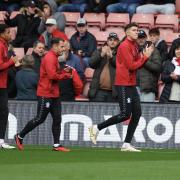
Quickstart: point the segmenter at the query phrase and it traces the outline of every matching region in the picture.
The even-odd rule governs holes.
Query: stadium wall
[[[142,103],[142,116],[136,131],[132,142],[135,146],[143,148],[180,148],[180,104],[170,104],[148,103]],[[114,103],[104,103],[82,102],[62,102],[62,117],[61,140],[62,144],[68,146],[83,146],[90,147],[94,145],[90,141],[88,131],[88,127],[95,123],[99,123],[114,115],[119,113],[119,108],[118,104]],[[27,122],[36,115],[36,109],[37,103],[32,101],[10,101],[9,106],[10,112],[8,120],[9,121],[8,126],[6,138],[8,139],[8,142],[13,143],[13,137],[18,131],[22,129]],[[108,128],[101,131],[98,137],[98,142],[97,147],[117,147],[121,146],[126,134],[127,128],[127,122],[122,124],[114,125]],[[41,125],[33,131],[27,135],[24,141],[25,144],[46,145],[44,144],[51,145],[53,142],[51,128],[52,120],[50,114],[45,123]]]

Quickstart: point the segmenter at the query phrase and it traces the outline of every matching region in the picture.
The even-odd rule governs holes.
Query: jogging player
[[[29,121],[21,132],[15,135],[15,141],[17,146],[19,150],[23,150],[23,139],[25,136],[27,134],[46,120],[47,115],[50,113],[52,116],[53,122],[52,126],[52,130],[54,141],[53,150],[58,151],[66,151],[64,152],[70,151],[70,150],[62,146],[59,141],[60,137],[61,123],[61,103],[59,89],[59,80],[71,78],[71,75],[68,68],[62,71],[60,71],[60,67],[58,61],[58,56],[62,54],[64,50],[64,40],[56,38],[55,38],[51,40],[52,46],[51,48],[47,53],[42,60],[40,68],[40,79],[38,85],[37,93],[38,99],[37,114],[35,118]]]
[[[136,71],[144,65],[153,51],[153,47],[151,45],[150,47],[146,46],[145,50],[140,55],[138,52],[138,46],[136,42],[138,35],[138,25],[134,23],[126,25],[125,29],[126,37],[124,41],[119,45],[116,60],[116,72],[115,83],[118,94],[118,98],[120,109],[120,114],[116,115],[101,123],[93,126],[89,128],[90,138],[95,145],[96,141],[99,131],[107,127],[127,120],[131,117],[131,120],[128,126],[127,134],[124,142],[122,146],[121,151],[132,151],[137,152],[141,151],[137,149],[130,144],[135,131],[139,121],[141,115],[141,111],[140,100],[136,87]]]

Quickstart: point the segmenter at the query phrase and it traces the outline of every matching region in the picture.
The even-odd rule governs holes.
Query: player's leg
[[[117,88],[120,110],[120,114],[117,115],[112,117],[101,123],[96,125],[91,126],[89,129],[90,137],[93,143],[96,144],[96,141],[99,131],[107,127],[115,124],[120,123],[130,118],[131,114],[131,89],[130,87],[118,86]]]
[[[132,140],[133,136],[139,121],[141,114],[141,110],[139,94],[138,93],[136,87],[133,87],[132,94],[132,113],[131,120],[128,126],[127,133],[124,143],[121,150],[123,151],[127,151],[140,152],[140,150],[138,150],[131,145],[130,144]]]
[[[50,112],[52,116],[53,120],[52,127],[52,132],[54,141],[53,150],[57,151],[61,151],[67,152],[71,151],[60,144],[60,140],[61,124],[61,119],[62,121],[61,114],[61,102],[60,98],[55,98],[57,99],[53,99],[52,106]]]
[[[37,113],[36,117],[29,121],[26,125],[21,132],[15,135],[15,141],[17,146],[19,150],[23,150],[23,139],[25,136],[27,134],[39,125],[44,122],[50,110],[51,106],[51,104],[52,100],[50,99],[45,98],[41,97],[38,97]]]

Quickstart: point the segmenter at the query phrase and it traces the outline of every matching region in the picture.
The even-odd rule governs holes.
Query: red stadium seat
[[[13,19],[16,15],[20,14],[20,11],[13,11],[10,16],[10,19]]]
[[[138,23],[139,27],[144,28],[144,27],[149,28],[149,29],[154,27],[154,15],[152,14],[134,14],[132,18],[131,22],[135,22]]]
[[[108,17],[107,18],[106,27],[112,26],[125,27],[128,23],[129,25],[130,21],[129,14],[113,13],[109,13]]]
[[[176,0],[176,13],[179,13],[180,15],[180,0]]]
[[[88,26],[96,26],[100,28],[100,29],[104,29],[105,27],[105,14],[103,13],[85,13],[84,16],[85,20],[86,19]]]
[[[31,55],[33,51],[33,48],[29,48],[27,52],[26,51],[26,55]]]
[[[17,31],[17,27],[11,27],[10,30],[11,38],[13,41],[16,37]]]
[[[70,26],[68,27],[66,27],[65,30],[65,34],[67,35],[68,39],[70,39],[72,35],[76,32],[76,29],[74,27]]]
[[[84,73],[86,80],[87,81],[91,81],[93,77],[94,71],[94,69],[90,68],[86,68]]]
[[[174,33],[170,31],[166,30],[168,31],[161,30],[160,33],[161,38],[165,40],[168,46],[172,46],[171,45],[174,39],[177,39],[180,35],[180,33]]]
[[[24,48],[13,48],[13,49],[15,53],[18,57],[20,59],[22,59],[23,58],[25,54],[24,53]]]
[[[98,46],[100,46],[104,44],[107,40],[109,33],[110,32],[102,31],[98,31],[94,33],[94,35],[97,41]]]
[[[88,27],[88,32],[90,32],[92,34],[96,33],[96,32],[101,30],[97,27],[92,26]]]
[[[3,23],[4,21],[6,11],[0,11],[0,23]]]
[[[76,12],[64,12],[63,14],[65,15],[66,21],[66,25],[69,26],[75,26],[79,17],[80,17],[80,13]]]
[[[168,15],[161,14],[157,15],[157,20],[156,18],[155,26],[161,28],[168,28],[172,29],[176,32],[178,32],[178,26],[179,24],[178,15]]]

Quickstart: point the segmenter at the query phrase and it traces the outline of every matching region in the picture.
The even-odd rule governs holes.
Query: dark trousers
[[[20,137],[24,138],[27,133],[28,133],[41,124],[46,120],[47,116],[49,113],[49,111],[51,115],[53,120],[52,129],[53,136],[54,140],[54,144],[59,144],[60,133],[61,129],[61,103],[60,98],[48,98],[38,97],[38,100],[37,113],[36,117],[28,122],[22,131],[19,133]]]
[[[9,111],[8,108],[8,96],[7,89],[4,89],[0,88],[0,139],[4,139],[5,137],[6,128],[8,120],[8,115]]]
[[[116,101],[114,97],[113,99],[112,93],[113,92],[109,90],[105,90],[99,89],[96,94],[95,97],[90,99],[90,101],[97,102],[115,102]]]
[[[127,120],[127,119],[131,118],[131,120],[128,126],[127,134],[125,140],[125,142],[130,143],[131,141],[137,126],[141,115],[141,111],[140,100],[139,95],[135,86],[117,86],[118,97],[120,110],[120,114],[117,115],[112,117],[105,121],[99,124],[98,125],[98,129],[100,130],[105,128],[111,125],[117,124]]]

